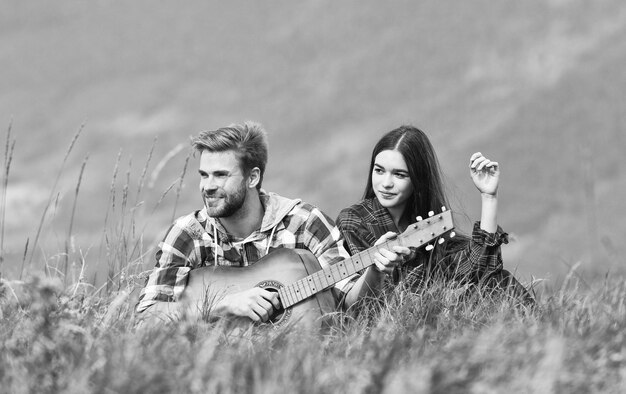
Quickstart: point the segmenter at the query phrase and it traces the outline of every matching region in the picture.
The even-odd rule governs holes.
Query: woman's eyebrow
[[[393,168],[388,171],[395,173],[403,173],[408,174],[408,170],[406,169],[399,169]],[[375,167],[385,170],[387,170],[385,167],[377,163],[375,163],[374,166]]]

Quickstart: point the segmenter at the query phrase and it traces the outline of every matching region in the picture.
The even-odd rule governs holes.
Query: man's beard
[[[226,218],[231,216],[241,209],[244,203],[247,195],[247,189],[244,182],[234,193],[228,194],[224,194],[220,204],[216,206],[211,206],[207,200],[208,198],[212,196],[211,194],[203,193],[203,198],[207,212],[210,217],[218,218],[222,217]],[[217,192],[212,195],[222,196]]]

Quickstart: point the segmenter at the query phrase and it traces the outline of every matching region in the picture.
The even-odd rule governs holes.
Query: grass
[[[556,293],[539,297],[537,308],[528,309],[505,297],[491,297],[486,294],[463,297],[461,288],[437,284],[418,294],[399,289],[368,315],[344,319],[326,334],[315,335],[289,330],[266,331],[254,330],[247,335],[235,336],[219,325],[193,321],[172,322],[155,327],[138,327],[132,314],[133,298],[128,296],[128,288],[99,297],[86,294],[74,295],[56,278],[33,277],[18,289],[3,281],[0,365],[0,385],[2,392],[122,392],[126,393],[179,392],[264,393],[283,391],[309,393],[370,393],[561,392],[621,392],[626,376],[626,285],[621,278],[610,278],[583,292],[575,279],[567,283]]]
[[[107,279],[100,287],[85,278],[89,252],[74,244],[71,223],[65,241],[59,244],[59,261],[70,267],[46,264],[47,269],[15,280],[3,277],[0,283],[0,393],[62,392],[67,393],[165,393],[169,392],[272,393],[282,391],[308,393],[466,393],[531,392],[536,393],[621,392],[626,385],[626,283],[620,275],[609,275],[591,282],[582,280],[573,267],[560,288],[539,292],[534,309],[519,304],[514,297],[477,292],[468,293],[460,286],[438,282],[417,294],[400,285],[376,303],[368,303],[358,316],[338,314],[331,329],[321,333],[300,332],[290,327],[271,331],[256,327],[237,335],[219,323],[186,320],[166,322],[158,326],[140,325],[133,312],[138,290],[143,284],[148,249],[143,244],[143,233],[152,214],[167,193],[182,184],[187,168],[187,161],[179,179],[168,186],[155,207],[144,211],[141,197],[153,151],[153,145],[134,189],[130,161],[120,190],[118,186],[121,152],[113,172],[100,249],[94,263],[107,266]],[[3,195],[6,191],[13,146],[8,128]],[[80,214],[77,203],[87,158],[79,173],[70,215]],[[36,234],[49,231],[43,218]],[[76,140],[76,135],[61,165],[61,171]],[[50,196],[56,194],[56,182]]]
[[[11,134],[12,128],[12,121],[7,128],[6,144],[3,167],[2,188],[0,192],[0,221],[2,224],[0,227],[0,280],[2,276],[4,261],[4,254],[5,226],[4,226],[6,215],[6,197],[9,179],[10,170],[15,146],[15,140],[12,140]]]

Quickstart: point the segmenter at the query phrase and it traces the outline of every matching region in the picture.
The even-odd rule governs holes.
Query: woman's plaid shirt
[[[136,311],[141,312],[158,301],[177,301],[185,288],[190,270],[207,265],[222,265],[243,267],[254,263],[269,252],[277,248],[307,249],[316,256],[323,269],[348,257],[340,232],[332,220],[317,208],[311,205],[279,196],[273,193],[268,194],[262,193],[261,197],[265,207],[265,213],[261,229],[254,232],[244,239],[232,239],[218,222],[208,216],[205,208],[177,219],[169,229],[163,240],[159,245],[156,255],[157,263],[140,295]],[[339,301],[345,294],[349,280],[346,279],[334,285],[333,293]]]
[[[440,247],[435,248],[436,253],[428,253],[423,248],[418,251],[416,258],[406,264],[416,285],[422,285],[425,280],[436,272],[441,273],[451,279],[468,279],[473,282],[482,280],[496,272],[502,271],[503,265],[500,247],[501,243],[508,243],[508,235],[499,226],[496,233],[488,233],[480,228],[480,222],[474,224],[471,238],[457,237],[444,244],[445,250]],[[381,205],[376,198],[364,200],[341,211],[337,220],[337,225],[340,229],[346,241],[349,251],[353,255],[373,246],[378,239],[387,232],[399,232],[388,210]]]

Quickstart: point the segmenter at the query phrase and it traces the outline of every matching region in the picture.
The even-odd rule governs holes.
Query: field
[[[626,73],[626,6],[617,0],[483,1],[399,1],[384,7],[378,1],[228,2],[148,2],[0,0],[0,125],[4,124],[0,260],[0,391],[7,392],[379,392],[624,392],[626,373],[624,253],[626,173],[623,169]],[[154,247],[173,218],[198,208],[196,158],[189,156],[188,138],[199,131],[249,119],[260,121],[269,130],[270,158],[265,188],[316,204],[332,216],[361,197],[369,152],[380,134],[406,122],[423,128],[433,140],[446,176],[453,209],[461,214],[458,228],[467,230],[478,213],[478,197],[467,175],[466,160],[478,149],[503,164],[499,222],[514,240],[503,248],[506,268],[537,289],[538,307],[530,311],[506,299],[483,296],[479,301],[459,298],[459,289],[436,287],[421,295],[399,291],[367,318],[348,319],[327,335],[304,339],[291,331],[235,339],[209,323],[186,322],[153,329],[137,328],[131,314],[132,294],[154,264]]]
[[[379,305],[354,318],[339,318],[333,329],[320,334],[283,329],[269,331],[254,327],[244,334],[234,334],[219,325],[193,321],[168,322],[155,327],[136,326],[128,289],[112,292],[102,298],[63,288],[59,279],[33,278],[14,293],[6,282],[3,287],[0,357],[0,391],[9,393],[52,392],[83,393],[273,393],[277,392],[320,393],[622,393],[626,387],[626,286],[622,279],[610,279],[588,288],[573,279],[552,295],[540,298],[536,308],[521,307],[514,299],[486,294],[463,295],[463,289],[436,284],[417,294],[399,288]]]

